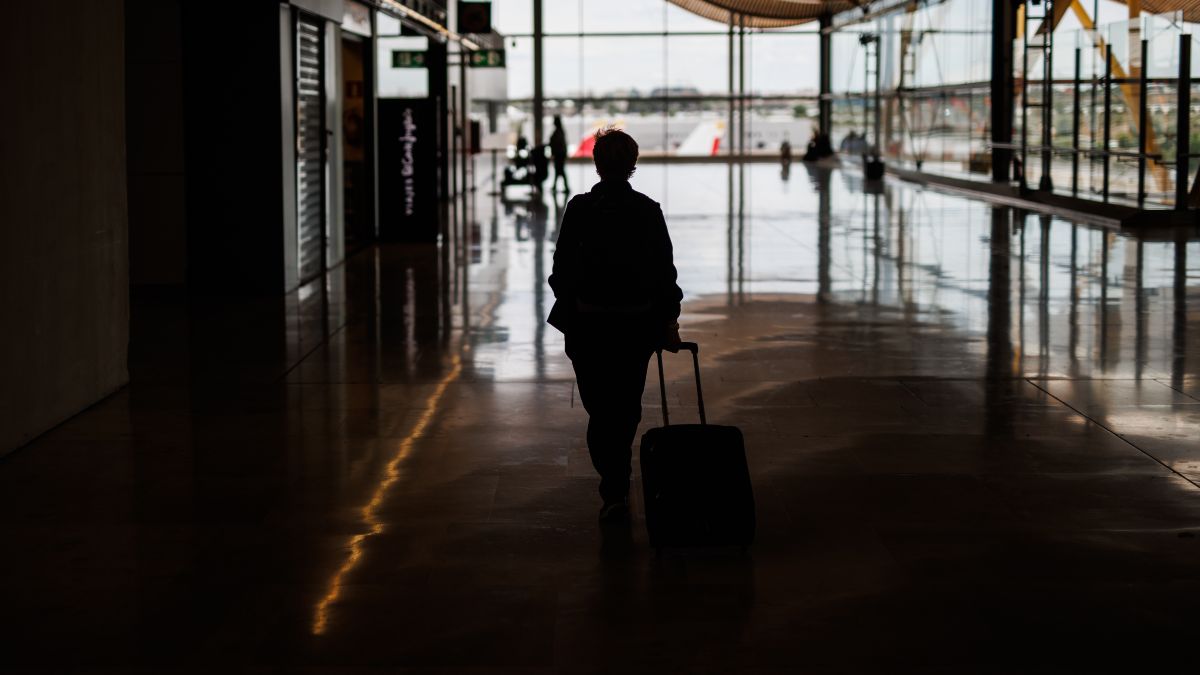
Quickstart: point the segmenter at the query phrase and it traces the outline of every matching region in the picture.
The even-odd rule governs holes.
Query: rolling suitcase
[[[644,491],[644,511],[649,541],[654,548],[704,546],[750,546],[755,536],[755,507],[742,434],[738,427],[710,425],[706,422],[700,376],[697,343],[685,342],[679,346],[691,352],[695,371],[700,424],[670,425],[661,350],[657,352],[663,419],[663,426],[649,430],[643,436],[640,449],[641,472]]]

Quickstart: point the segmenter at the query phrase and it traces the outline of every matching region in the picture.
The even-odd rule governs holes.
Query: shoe
[[[606,501],[599,512],[599,521],[604,522],[614,522],[626,519],[630,516],[628,497],[624,497],[613,501]]]

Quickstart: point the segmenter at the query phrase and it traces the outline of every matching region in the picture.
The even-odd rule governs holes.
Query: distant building
[[[677,86],[673,87],[658,87],[651,89],[643,101],[630,101],[629,112],[651,113],[662,112],[665,106],[671,112],[700,110],[705,108],[705,102],[697,99],[702,95],[698,88],[687,86]]]

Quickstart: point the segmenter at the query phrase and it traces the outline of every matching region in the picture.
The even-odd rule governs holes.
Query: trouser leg
[[[555,161],[555,189],[557,189],[559,179],[561,178],[565,192],[570,192],[569,183],[565,167],[565,161]]]
[[[592,464],[601,477],[600,494],[607,502],[628,495],[631,470],[632,446],[641,418],[641,402],[649,353],[641,350],[608,355],[587,350],[572,357],[581,400],[589,416],[587,439]]]

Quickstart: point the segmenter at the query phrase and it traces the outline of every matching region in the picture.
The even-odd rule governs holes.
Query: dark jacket
[[[567,148],[565,134],[562,128],[558,127],[553,132],[549,141],[549,145],[552,157],[556,162],[560,162],[566,160]]]
[[[580,317],[616,323],[633,322],[651,331],[660,331],[679,317],[682,292],[678,285],[671,241],[660,205],[645,195],[634,190],[627,181],[600,181],[590,192],[575,196],[568,204],[562,219],[549,283],[556,299],[547,322],[564,333],[569,333]]]

